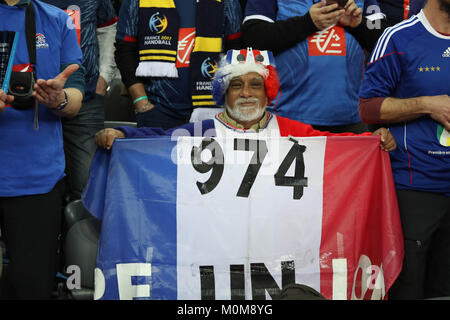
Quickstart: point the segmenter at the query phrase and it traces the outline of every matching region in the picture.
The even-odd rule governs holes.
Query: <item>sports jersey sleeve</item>
[[[116,22],[117,20],[117,16],[111,1],[109,0],[101,0],[100,3],[99,7],[97,11],[97,21],[98,27],[101,27],[110,25]]]
[[[115,57],[115,61],[120,72],[122,80],[127,88],[140,81],[135,75],[135,71],[139,63],[138,46],[137,42],[138,26],[138,5],[139,1],[131,0],[124,0],[120,9],[116,30]]]
[[[242,10],[240,4],[238,0],[224,0],[224,24],[223,28],[224,44],[224,52],[225,52],[231,49],[241,49],[241,26],[243,18],[242,15]]]
[[[113,77],[115,64],[114,61],[114,41],[116,33],[116,23],[118,19],[114,8],[110,0],[102,0],[97,10],[97,35],[99,51],[99,70],[100,74],[105,80],[108,85]]]
[[[60,64],[71,64],[76,63],[81,66],[82,62],[82,54],[81,49],[78,43],[78,39],[76,31],[74,28],[70,28],[66,22],[69,17],[65,12],[61,11],[59,18],[61,20],[60,25],[62,26],[61,35],[61,59]]]
[[[224,37],[228,37],[237,33],[240,32],[242,21],[242,12],[239,1],[235,0],[224,1]]]
[[[138,26],[138,9],[139,1],[133,0],[124,0],[122,3],[119,14],[119,18],[117,23],[117,27],[116,40],[122,40],[130,42],[137,42]]]
[[[277,8],[277,0],[248,0],[245,10],[245,17],[244,22],[248,20],[254,19],[258,19],[263,20],[269,22],[273,22],[276,20]]]
[[[319,30],[314,24],[308,11],[302,16],[296,16],[283,20],[275,21],[278,9],[277,1],[267,0],[251,0],[247,3],[246,12],[242,29],[242,40],[244,45],[251,47],[270,50],[275,54],[282,52],[304,40],[310,35]]]
[[[383,34],[377,43],[369,61],[360,90],[360,98],[387,97],[391,96],[395,89],[401,75],[401,57],[403,54],[397,47],[395,38],[390,36],[390,27]]]

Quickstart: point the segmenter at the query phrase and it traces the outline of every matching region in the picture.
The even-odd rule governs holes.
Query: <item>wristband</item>
[[[146,111],[151,105],[151,104],[149,101],[147,104],[135,110],[135,114],[141,113]]]
[[[142,99],[147,99],[149,98],[145,95],[146,96],[142,96],[134,100],[133,99],[133,104],[135,104],[139,101],[144,100]]]

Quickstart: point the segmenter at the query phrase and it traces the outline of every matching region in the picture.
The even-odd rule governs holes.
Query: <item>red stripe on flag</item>
[[[385,293],[389,289],[400,272],[403,258],[403,241],[395,189],[393,181],[389,155],[379,147],[380,137],[328,137],[324,163],[322,237],[320,250],[321,292],[326,298],[333,299],[333,279],[336,292],[346,287],[346,293],[340,296],[352,299],[352,292],[355,299],[371,299],[377,287],[375,281],[379,276],[384,275]],[[347,267],[346,279],[333,273],[333,261]],[[365,265],[370,260],[370,267]]]

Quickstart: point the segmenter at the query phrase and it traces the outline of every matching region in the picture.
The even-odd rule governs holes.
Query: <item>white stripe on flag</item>
[[[293,199],[293,187],[275,186],[274,175],[287,153],[293,147],[293,142],[286,138],[273,139],[267,142],[268,151],[252,187],[248,198],[236,196],[254,152],[234,150],[233,138],[215,138],[223,150],[225,163],[222,177],[216,187],[210,192],[202,195],[196,185],[197,181],[204,182],[210,178],[211,172],[203,174],[194,170],[192,164],[185,161],[190,158],[192,147],[200,145],[203,138],[196,139],[180,137],[178,141],[177,216],[177,229],[178,299],[201,299],[200,266],[214,266],[215,295],[216,299],[230,299],[230,265],[243,265],[245,272],[245,299],[252,299],[250,265],[256,263],[263,264],[276,282],[278,287],[282,287],[281,264],[287,261],[294,261],[296,282],[310,286],[320,292],[320,274],[319,257],[322,227],[323,171],[326,137],[298,138],[299,144],[306,146],[304,154],[305,176],[308,180],[308,184],[301,199]],[[294,176],[294,164],[293,163],[285,176]],[[205,152],[205,162],[209,160]],[[244,138],[242,134],[236,136]]]

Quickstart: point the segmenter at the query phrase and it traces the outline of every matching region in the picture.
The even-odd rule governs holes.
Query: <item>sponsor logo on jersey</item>
[[[196,33],[195,28],[180,28],[179,32],[178,43],[176,66],[178,68],[189,67],[190,63],[190,55],[194,47],[195,41],[195,35]]]
[[[315,33],[308,38],[309,54],[311,56],[320,56],[327,55],[346,56],[346,49],[345,32],[343,28],[335,26],[331,28],[320,31]]]
[[[446,58],[450,58],[450,47],[448,47],[444,52],[442,55],[442,57]]]

